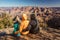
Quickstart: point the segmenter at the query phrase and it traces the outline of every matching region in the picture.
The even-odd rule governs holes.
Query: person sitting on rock
[[[30,28],[29,24],[29,20],[27,20],[27,15],[25,14],[22,15],[22,20],[20,26],[19,27],[19,31],[15,32],[15,34],[19,34],[17,33],[23,34],[21,36],[26,39],[29,39],[23,35],[25,35],[29,34]]]
[[[31,14],[30,17],[30,23],[31,27],[30,32],[31,33],[35,34],[39,32],[39,28],[37,18],[36,20],[35,14]]]
[[[14,25],[13,26],[14,27],[14,31],[13,31],[14,36],[20,36],[20,33],[17,34],[14,33],[19,30],[19,25],[20,25],[20,22],[19,22],[20,21],[17,15],[13,20],[14,21]],[[18,21],[19,20],[19,21]]]

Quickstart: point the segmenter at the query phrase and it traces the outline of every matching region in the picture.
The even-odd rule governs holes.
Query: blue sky
[[[34,6],[47,7],[60,7],[60,0],[0,0],[0,7],[14,7],[27,6]]]

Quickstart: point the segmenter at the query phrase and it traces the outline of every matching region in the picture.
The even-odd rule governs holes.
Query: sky
[[[34,6],[47,7],[60,7],[60,0],[0,0],[0,7],[14,7],[27,6]]]

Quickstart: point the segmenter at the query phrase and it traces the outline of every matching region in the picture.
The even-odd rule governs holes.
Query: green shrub
[[[9,15],[10,14],[2,13],[2,17],[0,17],[1,21],[0,19],[0,28],[4,28],[11,27],[13,26],[13,22]]]

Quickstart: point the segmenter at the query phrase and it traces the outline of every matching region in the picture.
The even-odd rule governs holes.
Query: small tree
[[[48,23],[49,28],[50,27],[59,29],[60,27],[60,16],[54,16],[52,19],[48,20],[47,25]]]

